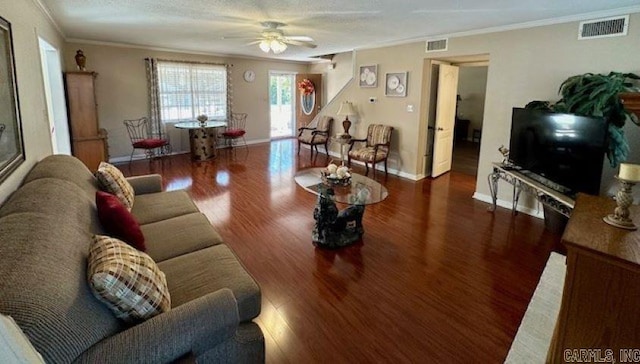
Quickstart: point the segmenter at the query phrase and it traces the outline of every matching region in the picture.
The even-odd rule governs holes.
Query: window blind
[[[174,122],[186,120],[195,120],[198,115],[205,114],[211,119],[225,120],[227,116],[227,73],[225,65],[219,65],[192,63],[166,62],[158,61],[158,70],[159,92],[161,118],[163,122]]]

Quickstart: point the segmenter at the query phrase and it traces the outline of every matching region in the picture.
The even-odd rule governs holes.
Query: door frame
[[[271,140],[278,139],[283,139],[293,137],[295,137],[296,125],[296,119],[297,111],[296,104],[297,104],[295,99],[296,95],[296,91],[295,78],[299,72],[290,71],[272,70],[268,70],[268,89],[269,111],[269,131]],[[271,126],[273,121],[271,119],[271,105],[270,101],[271,97],[271,87],[270,89],[271,81],[271,77],[274,75],[288,75],[292,76],[291,92],[292,110],[291,118],[292,122],[291,136],[279,137],[275,137],[275,138],[271,136]]]
[[[422,112],[420,116],[418,148],[418,153],[422,158],[418,158],[416,169],[423,172],[418,175],[418,179],[427,177],[431,175],[431,165],[433,154],[433,133],[431,129],[435,127],[435,102],[436,92],[433,91],[434,82],[433,77],[434,68],[442,64],[449,64],[461,67],[472,66],[489,66],[490,62],[490,54],[479,54],[475,55],[465,55],[452,57],[434,58],[424,58],[423,63],[422,96],[420,109]],[[434,83],[437,90],[437,77]],[[481,149],[483,140],[481,138]]]

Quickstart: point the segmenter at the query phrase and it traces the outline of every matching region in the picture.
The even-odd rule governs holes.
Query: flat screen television
[[[539,182],[550,181],[548,186],[568,195],[574,195],[578,192],[582,192],[595,195],[599,194],[603,163],[607,144],[607,134],[608,126],[605,118],[586,117],[570,114],[555,113],[519,108],[513,108],[509,159],[526,174],[531,173],[533,177],[543,177]]]

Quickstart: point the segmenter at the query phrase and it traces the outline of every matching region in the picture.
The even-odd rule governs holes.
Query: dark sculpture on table
[[[312,232],[312,237],[313,243],[317,246],[325,248],[337,248],[347,246],[359,241],[364,233],[362,225],[362,219],[364,211],[364,205],[359,204],[353,205],[341,211],[337,208],[333,198],[335,192],[332,188],[321,185],[316,206],[314,209],[314,217],[316,223]]]

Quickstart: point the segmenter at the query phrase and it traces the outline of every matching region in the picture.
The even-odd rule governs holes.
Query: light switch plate
[[[407,109],[406,107],[407,112],[414,112],[414,105],[411,104],[407,105]]]

